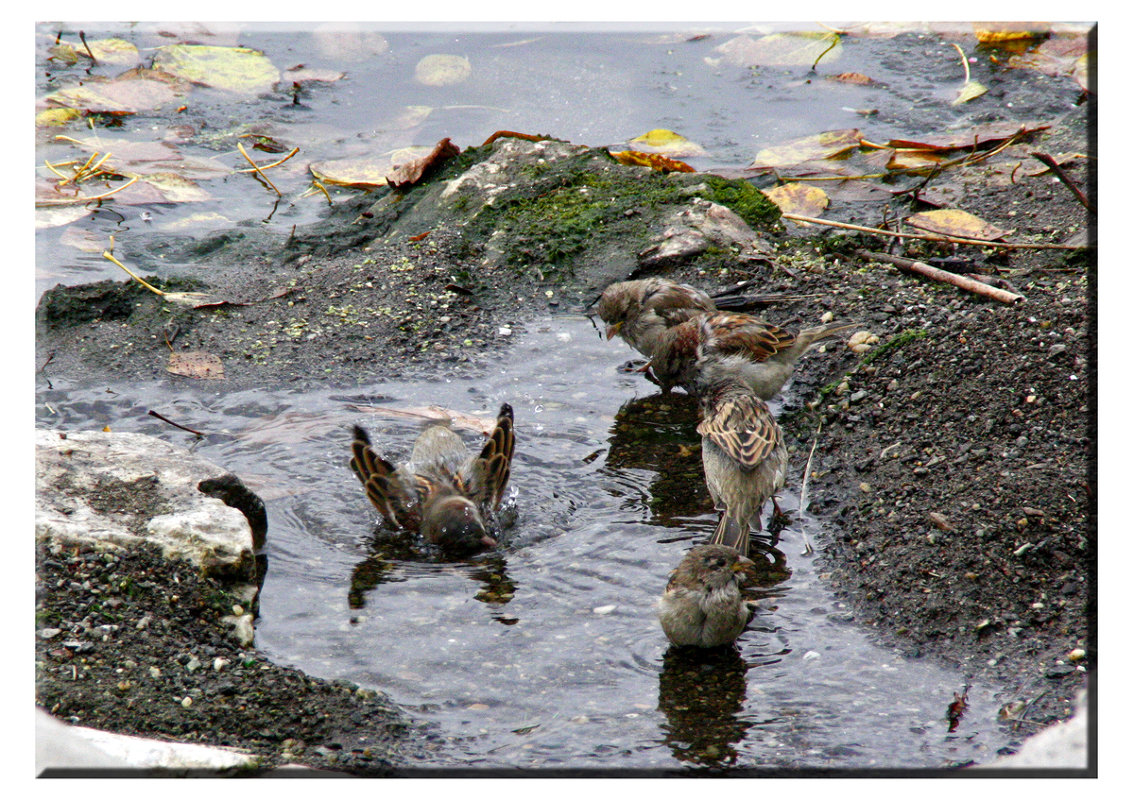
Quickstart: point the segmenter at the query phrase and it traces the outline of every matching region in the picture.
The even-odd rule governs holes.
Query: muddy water
[[[223,391],[223,386],[181,380],[139,385],[37,387],[37,426],[142,431],[188,445],[192,438],[146,415],[148,408],[209,434],[196,451],[245,477],[266,500],[269,513],[268,562],[255,643],[275,660],[323,677],[344,679],[385,691],[420,719],[435,723],[451,745],[438,754],[436,766],[585,768],[770,767],[936,767],[989,759],[1009,739],[996,722],[995,688],[978,685],[968,690],[969,709],[954,735],[943,717],[966,680],[961,674],[875,647],[832,597],[802,543],[805,531],[817,537],[817,521],[799,517],[799,476],[791,478],[780,503],[792,518],[777,548],[761,554],[752,592],[760,607],[736,652],[695,659],[669,649],[651,608],[683,551],[706,537],[714,525],[699,474],[694,407],[679,395],[661,399],[641,377],[617,369],[634,354],[619,343],[603,343],[585,318],[561,316],[513,332],[514,347],[487,376],[426,384],[379,383],[351,392]],[[515,407],[518,446],[512,481],[511,523],[498,550],[464,562],[440,562],[376,527],[376,516],[347,466],[350,424],[362,423],[385,454],[404,457],[423,424],[366,410],[438,405],[491,418],[503,400]]]

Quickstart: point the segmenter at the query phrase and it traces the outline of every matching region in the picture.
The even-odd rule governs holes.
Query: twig
[[[1052,170],[1060,181],[1071,190],[1082,205],[1092,214],[1097,214],[1097,209],[1072,180],[1054,158],[1045,153],[1037,152],[1033,152],[1031,155]]]
[[[193,434],[202,439],[205,435],[200,432],[177,423],[165,417],[159,413],[153,410],[148,410],[148,414],[165,422],[175,427]]]
[[[259,166],[253,165],[252,169],[237,170],[237,172],[243,173],[252,172],[258,172],[276,167],[285,162],[294,156],[300,151],[300,147],[296,147],[282,158],[272,163]]]
[[[167,293],[151,285],[133,272],[113,256],[113,237],[111,237],[111,248],[103,252],[102,256],[118,266],[143,286],[152,292],[164,298]]]
[[[862,250],[857,250],[857,255],[865,258],[892,264],[904,272],[917,274],[941,282],[948,283],[971,292],[1009,304],[1013,304],[1025,299],[1022,295],[1010,292],[964,276],[936,268],[922,262],[888,254]]]
[[[952,45],[957,51],[961,58],[961,60],[964,70],[965,75],[964,82],[966,85],[970,82],[971,76],[968,60],[962,48],[957,43],[952,43]]]
[[[321,191],[328,201],[329,205],[333,205],[333,202],[327,190],[323,184],[317,180],[312,179],[312,185],[320,191]]]
[[[280,191],[263,172],[259,166],[253,161],[244,148],[242,143],[237,142],[238,149],[252,167],[254,172],[261,178],[275,191],[278,196],[283,197]]]
[[[782,213],[783,219],[842,228],[878,235],[901,238],[908,238],[959,244],[964,244],[1011,249],[1047,249],[1080,250],[1084,247],[1073,245],[1045,243],[1019,243],[1003,242],[930,234],[923,234],[891,231],[790,213]]]
[[[820,53],[811,66],[811,71],[815,72],[817,66],[822,57],[832,50],[840,41],[840,36],[838,32],[831,32],[832,43],[821,53]]]
[[[805,527],[803,524],[803,517],[806,513],[806,494],[813,456],[817,444],[818,436],[822,427],[822,421],[820,421],[810,450],[808,459],[805,467],[803,479],[801,485],[799,507],[801,518],[801,524],[800,528],[804,543],[804,555],[809,555],[814,553],[814,549],[807,535]]]
[[[86,50],[87,54],[91,60],[93,65],[97,66],[98,62],[90,48],[86,40],[84,31],[79,31],[79,36]]]
[[[127,188],[139,180],[137,177],[133,177],[124,184],[114,189],[95,196],[77,196],[73,198],[56,201],[46,200],[36,200],[36,206],[74,205],[79,203],[83,203],[102,200],[115,194]]]

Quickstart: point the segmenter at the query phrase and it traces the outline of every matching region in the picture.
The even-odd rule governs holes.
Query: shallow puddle
[[[803,556],[803,527],[815,539],[817,523],[798,515],[799,475],[791,477],[780,503],[792,518],[777,548],[764,553],[754,593],[760,608],[735,653],[692,658],[669,650],[652,608],[683,551],[711,533],[714,521],[701,481],[693,405],[679,393],[664,400],[640,377],[617,369],[634,354],[621,343],[604,343],[586,318],[562,315],[520,329],[497,369],[482,377],[424,384],[382,382],[352,392],[225,391],[222,385],[183,381],[86,387],[38,379],[37,426],[144,432],[189,446],[193,438],[147,415],[149,408],[208,435],[196,451],[240,475],[265,498],[269,512],[266,571],[255,643],[274,660],[325,678],[340,678],[385,691],[420,720],[433,722],[450,743],[428,767],[673,768],[684,766],[888,768],[940,767],[990,759],[1011,737],[996,721],[995,687],[970,687],[969,708],[955,733],[948,733],[946,708],[967,681],[962,674],[873,646],[817,575],[815,556]],[[416,420],[360,411],[359,406],[404,409],[433,404],[491,418],[503,400],[514,406],[518,448],[511,481],[514,520],[499,549],[464,562],[443,562],[409,552],[397,537],[375,530],[376,514],[347,465],[351,423],[361,423],[386,455],[404,458],[423,425]]]

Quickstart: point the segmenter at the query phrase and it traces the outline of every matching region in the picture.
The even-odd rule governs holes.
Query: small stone
[[[48,640],[52,639],[57,636],[62,632],[62,629],[56,628],[46,628],[39,630],[38,635],[41,639]]]
[[[193,702],[191,696],[186,696],[180,701],[181,705],[185,708],[189,708]]]
[[[850,403],[857,403],[861,401],[867,397],[867,392],[864,390],[859,390],[851,394],[850,399]]]
[[[1082,660],[1086,655],[1086,651],[1081,648],[1075,648],[1067,654],[1068,661],[1075,662]]]
[[[191,656],[185,665],[186,670],[191,673],[200,668],[201,664],[200,660],[195,656]]]
[[[862,481],[859,485],[860,492],[868,493],[872,491],[872,488],[870,484]]]
[[[933,525],[939,529],[945,531],[955,531],[954,527],[945,516],[937,512],[932,512],[928,514],[928,518]]]
[[[592,610],[594,614],[599,615],[608,615],[612,613],[617,607],[613,605],[606,605],[597,607]]]
[[[817,660],[821,658],[820,654],[814,651],[806,651],[802,657],[803,661],[812,661]]]
[[[231,660],[222,657],[218,657],[213,660],[212,668],[216,672],[223,670],[229,663],[230,665]]]
[[[498,328],[498,335],[502,337],[506,337],[512,335],[512,328],[505,326]]]
[[[161,670],[155,666],[150,666],[149,671],[151,678],[156,679],[161,678]]]

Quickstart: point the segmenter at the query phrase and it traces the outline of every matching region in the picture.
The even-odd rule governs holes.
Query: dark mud
[[[749,277],[764,291],[809,296],[767,309],[768,318],[785,325],[814,324],[827,311],[839,320],[857,320],[880,340],[865,358],[836,343],[803,358],[794,380],[796,403],[785,407],[780,418],[792,448],[792,469],[803,471],[814,443],[807,510],[821,529],[816,541],[828,577],[859,623],[905,652],[954,664],[973,676],[1002,683],[1011,696],[1028,702],[1017,725],[1023,734],[1071,714],[1071,701],[1094,665],[1096,545],[1095,257],[1093,250],[988,250],[907,244],[904,253],[915,258],[956,255],[974,258],[1013,285],[1027,300],[1011,306],[907,275],[857,256],[858,249],[886,250],[891,242],[810,229],[778,236],[776,267],[711,252],[663,273],[711,288]],[[44,377],[91,372],[144,378],[165,374],[166,335],[176,347],[227,353],[226,374],[234,381],[370,381],[390,374],[437,376],[509,357],[500,329],[551,311],[580,308],[596,282],[577,272],[554,282],[500,266],[475,271],[458,233],[436,230],[416,243],[342,239],[344,222],[336,235],[352,252],[323,255],[311,244],[287,243],[292,254],[245,258],[246,278],[213,283],[207,291],[251,300],[290,290],[269,301],[214,310],[218,324],[185,323],[192,311],[174,309],[130,285],[107,286],[103,316],[82,326],[52,321],[50,296],[41,307],[37,347]],[[38,702],[60,717],[120,731],[249,747],[276,764],[287,760],[370,773],[412,761],[413,748],[430,746],[417,732],[383,725],[380,700],[270,665],[254,653],[237,653],[198,613],[135,635],[140,608],[106,641],[90,637],[92,651],[66,653],[56,641],[39,643]],[[991,165],[977,165],[955,179],[964,207],[1012,231],[1013,242],[1058,243],[1090,229],[1093,221],[1067,188],[1047,176],[1007,179]],[[83,558],[41,554],[40,627],[92,618],[90,592],[82,587]],[[1041,150],[1094,152],[1083,118],[1065,120],[1032,145]],[[159,684],[145,679],[153,659],[164,665],[200,650],[204,667],[191,673],[174,664]],[[242,667],[242,677],[211,673],[213,651]],[[135,571],[124,558],[117,573],[180,571],[143,557]],[[127,659],[147,673],[121,691]],[[1081,187],[1093,187],[1093,175],[1080,165],[1069,172]],[[125,312],[151,317],[139,328],[120,325]],[[164,618],[181,613],[154,589]],[[194,694],[198,697],[188,709],[172,701]],[[361,202],[339,221],[371,206]],[[376,292],[360,302],[359,287]]]

